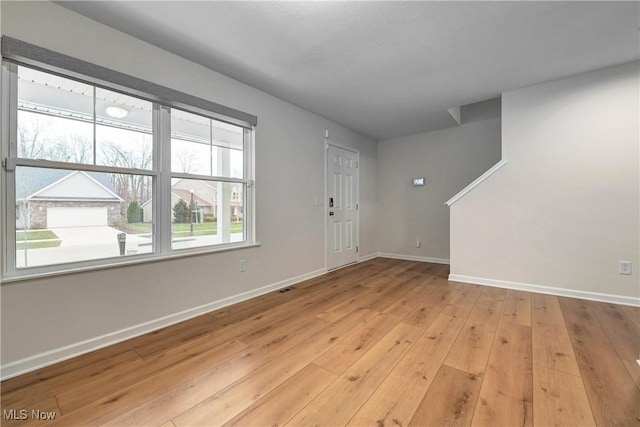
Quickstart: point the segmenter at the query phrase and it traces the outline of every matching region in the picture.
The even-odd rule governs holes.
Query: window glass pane
[[[96,136],[97,164],[110,166],[143,169],[153,169],[152,155],[153,151],[152,126],[152,103],[136,98],[96,87]]]
[[[152,203],[147,203],[150,199],[152,182],[150,177],[136,175],[116,174],[27,167],[17,167],[16,175],[16,264],[19,268],[107,258],[120,256],[118,234],[125,233],[124,256],[152,252]]]
[[[97,164],[100,165],[148,170],[153,169],[153,146],[152,135],[141,132],[128,130],[110,126],[96,125],[97,157]]]
[[[172,172],[205,175],[211,175],[211,148],[207,143],[191,141],[181,139],[171,138],[172,154]]]
[[[238,178],[244,178],[244,159],[243,155],[244,145],[244,128],[214,120],[194,114],[172,109],[171,129],[172,141],[172,172]]]
[[[243,165],[244,133],[244,129],[240,127],[213,120],[212,119],[213,133],[213,139],[212,143],[214,148],[213,176],[240,178],[244,177]]]
[[[43,114],[25,110],[19,110],[17,116],[17,147],[18,157],[30,159],[37,159],[88,164],[93,163],[93,125],[90,123],[47,114]]]
[[[172,249],[181,249],[244,241],[244,184],[186,179],[173,179],[171,191],[172,219]]]
[[[211,120],[201,116],[173,109],[171,111],[171,140],[172,172],[205,175],[211,175],[212,167],[211,124]]]
[[[88,163],[93,163],[93,128],[91,123],[93,119],[93,86],[27,68],[18,66],[18,106],[17,129],[18,156],[25,158]]]

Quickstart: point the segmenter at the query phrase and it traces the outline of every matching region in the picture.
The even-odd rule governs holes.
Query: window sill
[[[205,255],[232,251],[262,246],[260,242],[229,246],[210,249],[193,250],[166,255],[152,256],[154,255],[146,256],[142,255],[133,259],[114,262],[113,260],[118,258],[106,259],[104,264],[95,264],[90,266],[74,267],[47,272],[31,273],[26,272],[15,276],[3,277],[0,281],[1,284],[11,283],[35,279],[57,276],[73,274],[133,265],[150,263],[187,257]]]

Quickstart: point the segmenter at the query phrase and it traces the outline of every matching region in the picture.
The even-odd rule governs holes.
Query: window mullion
[[[92,97],[93,101],[93,118],[92,122],[93,132],[93,164],[96,165],[97,163],[97,131],[96,108],[96,88],[97,87],[93,86],[93,93]]]
[[[106,173],[115,173],[133,175],[155,176],[158,173],[152,170],[120,167],[73,163],[34,159],[16,158],[11,158],[10,167],[19,166],[53,169],[75,170]]]
[[[217,176],[203,175],[196,174],[182,173],[172,172],[171,174],[173,178],[190,179],[200,180],[207,181],[212,181],[234,183],[242,183],[246,184],[250,182],[248,179],[238,178],[234,178]]]
[[[256,224],[254,187],[255,183],[254,153],[255,149],[255,126],[251,129],[245,129],[243,137],[244,139],[244,178],[248,181],[244,187],[244,200],[245,212],[243,213],[245,228],[245,237],[246,241],[252,243],[256,241],[255,230],[255,223]]]
[[[171,117],[170,108],[158,104],[154,104],[154,149],[157,155],[158,163],[157,167],[159,172],[156,178],[156,182],[154,188],[154,237],[157,241],[156,246],[156,252],[162,254],[169,254],[171,251],[171,222],[172,220],[171,199]]]

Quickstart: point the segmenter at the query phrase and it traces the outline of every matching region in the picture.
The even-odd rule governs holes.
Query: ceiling
[[[447,109],[496,97],[506,91],[570,75],[640,59],[639,34],[640,2],[482,2],[328,2],[114,1],[56,2],[88,17],[257,88],[378,140],[456,125]]]

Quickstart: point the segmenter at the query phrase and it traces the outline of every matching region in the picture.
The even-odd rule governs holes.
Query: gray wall
[[[463,124],[457,127],[381,141],[378,145],[378,224],[377,229],[378,249],[381,254],[403,255],[415,259],[432,258],[444,261],[449,259],[449,209],[444,203],[471,182],[500,160],[500,106],[498,100],[471,105],[462,109]],[[413,177],[425,177],[425,187],[411,187]],[[421,248],[417,248],[416,240],[422,240]]]
[[[629,297],[628,304],[639,297],[640,248],[639,83],[639,63],[633,63],[579,75],[504,93],[502,105],[503,155],[509,163],[453,205],[451,209],[451,274],[500,281],[507,285],[517,283],[558,288],[564,293],[576,291],[578,296],[600,298],[602,294]],[[622,276],[617,273],[620,260],[633,262],[633,276]]]
[[[360,150],[361,256],[377,252],[375,235],[376,177],[377,148],[376,142],[346,128],[236,81],[50,3],[32,2],[1,2],[3,34],[38,45],[257,115],[259,122],[256,133],[257,240],[263,243],[260,247],[40,279],[2,284],[2,365],[119,331],[126,335],[129,328],[186,310],[325,268],[324,207],[315,206],[314,197],[324,197],[324,135],[327,128],[332,141]],[[239,273],[239,259],[247,259],[247,272]],[[105,337],[94,342],[101,345],[110,339]]]

